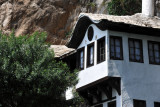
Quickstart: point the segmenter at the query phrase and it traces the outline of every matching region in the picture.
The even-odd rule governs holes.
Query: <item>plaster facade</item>
[[[151,36],[134,34],[129,33],[112,31],[107,31],[109,30],[102,31],[99,29],[93,24],[89,26],[92,26],[94,30],[94,34],[93,39],[89,42],[87,35],[87,31],[78,49],[84,47],[85,47],[84,68],[84,70],[81,70],[79,74],[79,82],[75,88],[79,88],[96,81],[102,78],[107,76],[116,77],[121,77],[121,95],[120,97],[116,91],[116,95],[117,107],[133,107],[133,99],[144,100],[146,101],[146,107],[154,107],[154,102],[160,102],[160,96],[159,92],[160,88],[160,77],[159,79],[160,73],[160,65],[157,65],[149,64],[148,47],[148,41],[159,41],[160,43],[160,38]],[[143,63],[135,62],[130,62],[129,59],[129,55],[128,38],[142,39],[143,51],[143,57],[144,61]],[[123,37],[122,38],[123,54],[123,60],[110,60],[109,53],[109,37],[110,35]],[[97,64],[97,40],[105,36],[105,42],[106,50],[105,48],[106,54],[106,59],[104,62]],[[94,65],[90,67],[86,68],[87,49],[87,45],[94,42]],[[107,107],[108,102],[104,102],[102,106]],[[107,96],[101,95],[103,96],[103,98]]]

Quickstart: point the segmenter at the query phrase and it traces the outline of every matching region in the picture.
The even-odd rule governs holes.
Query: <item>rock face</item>
[[[104,11],[105,8],[104,8],[97,10],[97,6],[103,6],[99,4],[101,4],[108,0],[93,0],[96,1],[90,0],[0,0],[0,30],[1,30],[5,33],[10,33],[13,29],[15,32],[16,36],[28,34],[31,34],[36,31],[43,31],[47,32],[48,36],[48,42],[52,43],[53,44],[65,44],[68,40],[68,36],[72,30],[74,26],[80,12],[100,12]]]

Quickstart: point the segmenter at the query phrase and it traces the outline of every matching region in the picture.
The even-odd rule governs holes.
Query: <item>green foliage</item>
[[[140,13],[141,11],[141,4],[142,0],[112,0],[108,5],[107,9],[108,9],[109,14],[114,15],[132,15],[136,13]]]
[[[0,104],[5,107],[37,107],[35,106],[42,107],[57,107],[61,106],[66,103],[63,95],[67,88],[73,86],[77,83],[77,73],[76,71],[70,72],[69,69],[65,63],[54,60],[54,53],[50,48],[49,50],[50,45],[45,43],[46,38],[46,34],[44,33],[39,33],[37,32],[32,35],[28,36],[24,36],[16,37],[13,33],[9,35],[5,35],[0,32]]]

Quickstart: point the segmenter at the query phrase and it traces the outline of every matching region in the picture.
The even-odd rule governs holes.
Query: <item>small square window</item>
[[[143,62],[143,51],[142,44],[142,40],[129,38],[128,40],[129,46],[129,60],[133,62]]]
[[[84,48],[80,48],[82,49],[78,49],[77,54],[77,69],[82,69],[80,70],[84,69]]]
[[[87,46],[87,67],[93,66],[94,64],[94,43],[90,44]]]
[[[160,42],[158,42],[148,41],[148,47],[149,59],[149,63],[152,64],[160,64]]]
[[[133,103],[134,107],[146,107],[146,101],[142,100],[135,100],[134,98]]]
[[[97,41],[97,63],[99,63],[105,61],[105,37],[102,38],[98,40]]]
[[[122,38],[121,37],[111,36],[110,37],[110,59],[117,60],[122,60],[123,58],[122,44]]]

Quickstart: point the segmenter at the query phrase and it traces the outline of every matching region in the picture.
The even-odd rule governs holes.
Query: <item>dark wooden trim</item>
[[[109,105],[111,104],[115,104],[115,107],[117,106],[116,103],[116,101],[112,101],[108,103],[108,107],[114,107]]]
[[[109,51],[110,59],[113,60],[123,60],[123,42],[122,37],[118,36],[114,36],[110,35],[109,40]],[[120,49],[120,58],[116,58],[114,55],[114,59],[112,56],[111,58],[111,39],[114,39],[114,47],[115,45],[115,39],[119,39],[120,41],[120,46],[121,44]],[[115,53],[115,50],[114,51]]]
[[[107,76],[105,77],[91,83],[84,86],[76,89],[78,91],[80,91],[88,88],[102,82],[109,79],[111,77]],[[121,77],[117,77],[115,78],[119,78]]]
[[[116,96],[114,97],[110,98],[112,99],[108,99],[102,100],[102,101],[97,103],[93,103],[92,107],[93,106],[96,105],[109,101],[116,100]]]
[[[98,64],[105,61],[106,59],[106,37],[105,36],[97,40],[97,64]],[[100,54],[98,54],[100,50],[99,47],[99,43],[102,42],[104,41],[104,55],[105,55],[103,60],[99,59],[100,55],[99,57]]]
[[[144,107],[146,107],[146,101],[144,100],[133,99],[133,107],[138,107],[134,104],[137,102],[139,102],[144,103]]]
[[[136,62],[143,63],[144,62],[143,53],[143,41],[141,39],[129,38],[128,38],[128,43],[129,57],[129,61],[132,62]],[[135,59],[136,55],[135,48],[136,50],[135,45],[135,41],[138,41],[140,44],[140,61],[139,61]],[[131,41],[133,41],[134,49],[134,60],[131,59],[130,45],[129,41],[130,42]]]
[[[93,66],[94,64],[94,56],[95,52],[94,54],[95,46],[95,42],[92,43],[87,45],[87,59],[86,57],[87,63],[87,67],[86,65],[87,68]],[[89,64],[90,59],[89,55],[90,57],[89,52],[89,48],[92,47],[93,45],[93,64]]]
[[[160,42],[154,41],[148,41],[148,52],[149,64],[160,65],[160,63],[156,63],[155,60],[154,47],[153,46],[154,44],[158,44],[159,46],[159,51],[160,49]],[[151,62],[150,57],[150,53],[149,46],[150,42],[152,44],[152,48],[154,60],[154,62]],[[160,57],[160,56],[159,55],[159,57]]]
[[[77,69],[82,70],[84,69],[85,61],[85,47],[83,47],[77,50],[77,63],[76,61],[77,65]],[[83,68],[80,67],[80,59],[81,61],[80,56],[80,52],[83,51]]]

